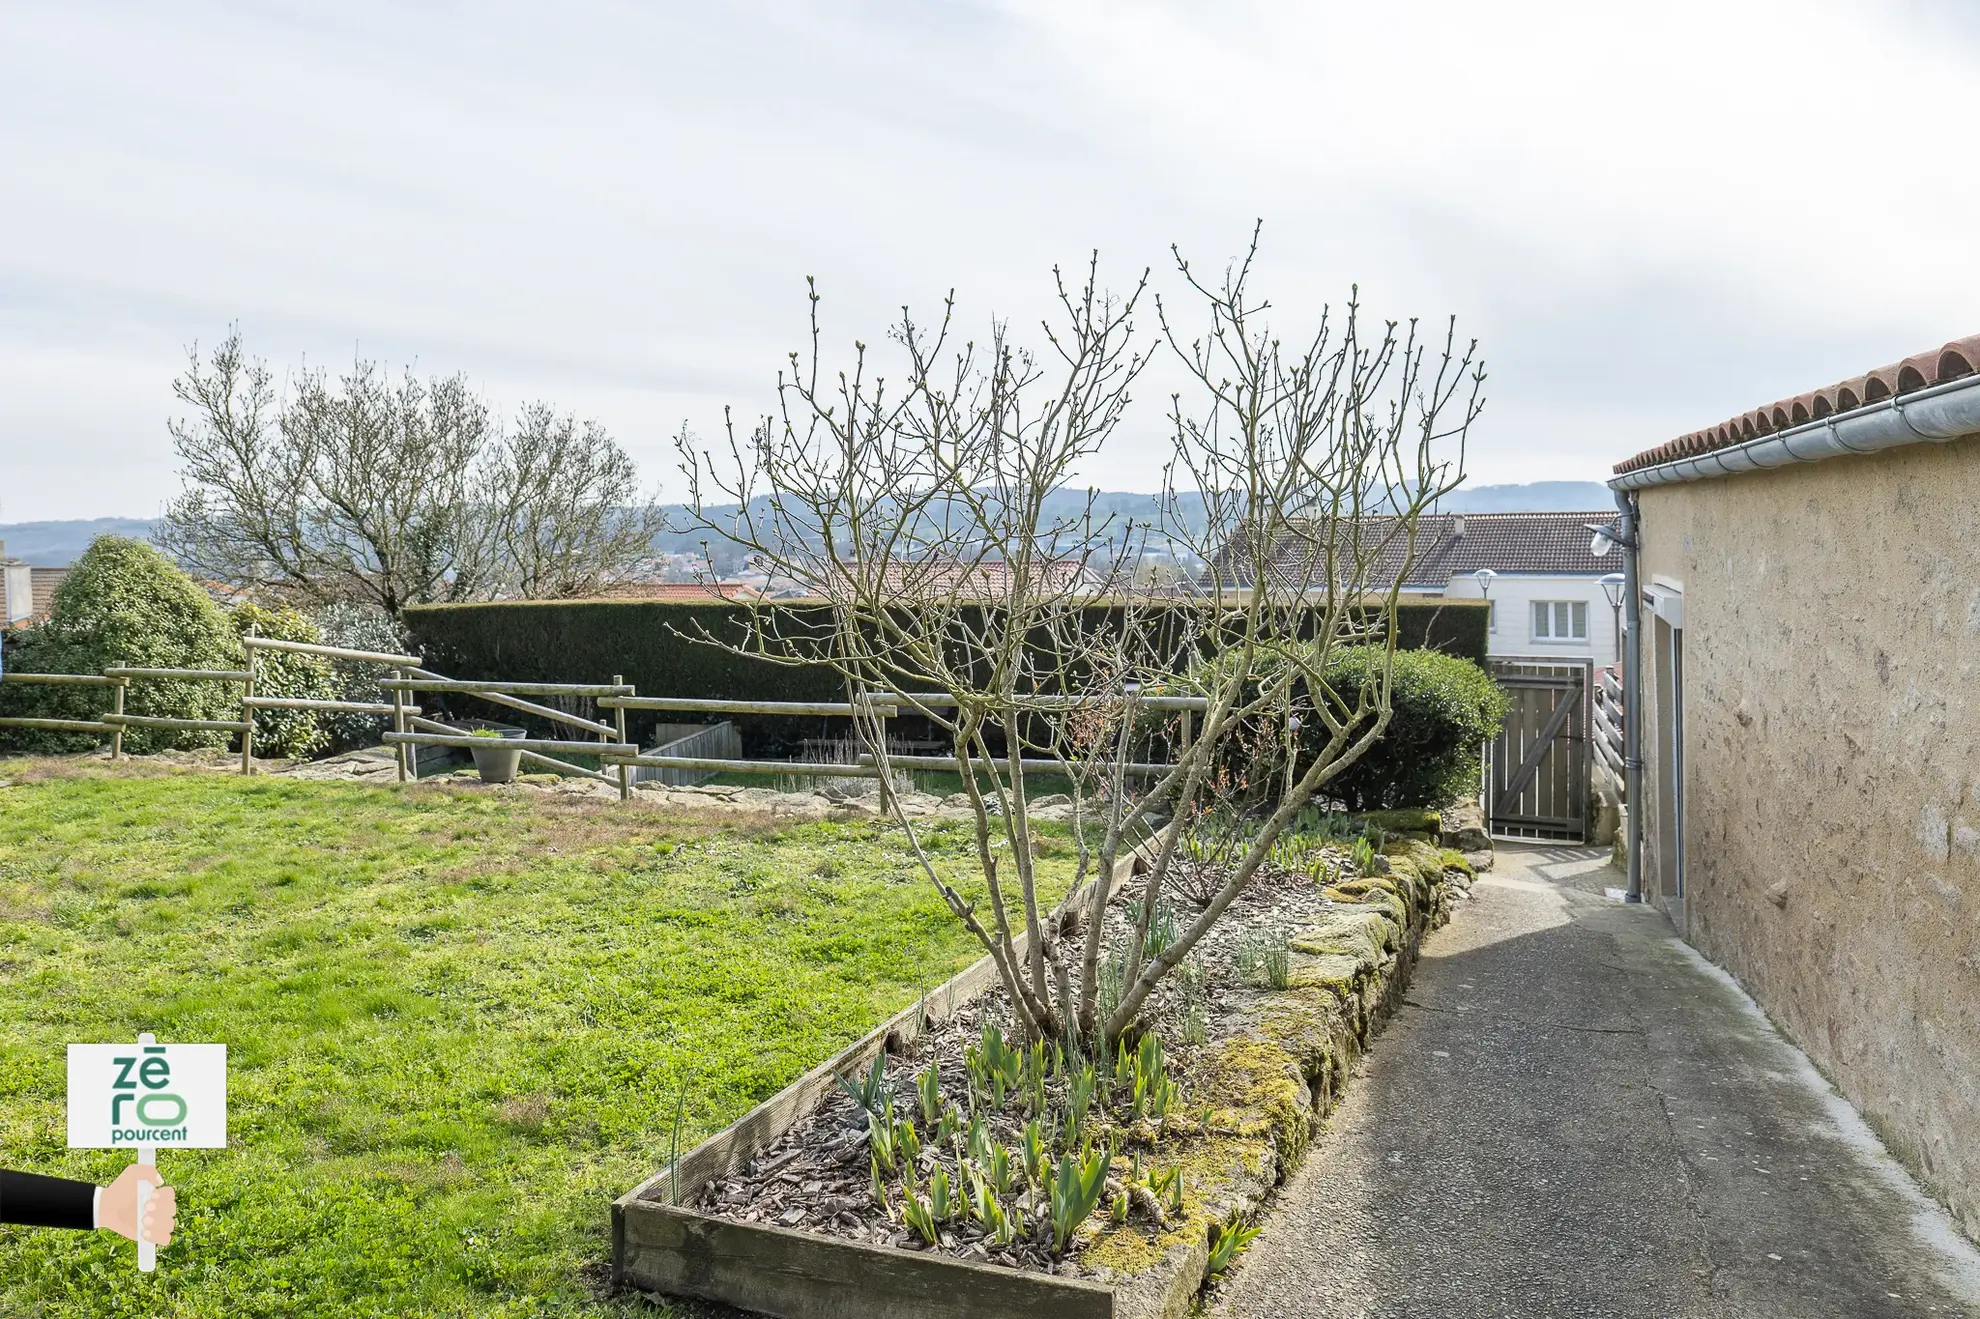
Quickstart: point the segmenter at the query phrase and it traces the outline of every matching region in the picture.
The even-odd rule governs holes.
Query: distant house
[[[1612,484],[1634,511],[1641,649],[1640,780],[1631,790],[1641,890],[1701,952],[1729,970],[1974,1235],[1980,1235],[1980,748],[1980,335],[1679,437],[1618,464]]]
[[[69,568],[37,567],[5,554],[4,545],[0,543],[0,630],[31,626],[47,619],[52,609],[53,595],[69,572]]]
[[[1436,514],[1419,517],[1413,546],[1415,558],[1402,582],[1407,598],[1487,599],[1490,606],[1489,655],[1591,660],[1597,668],[1616,663],[1620,648],[1620,581],[1615,560],[1593,556],[1589,524],[1605,524],[1614,517],[1614,509],[1577,512]],[[1405,523],[1395,518],[1364,518],[1358,532],[1362,554],[1370,560],[1365,581],[1380,590],[1396,579],[1413,547]],[[1291,533],[1275,543],[1270,580],[1318,591],[1323,573],[1311,565],[1317,551],[1313,537]],[[1254,576],[1233,555],[1219,556],[1227,585],[1250,586]]]

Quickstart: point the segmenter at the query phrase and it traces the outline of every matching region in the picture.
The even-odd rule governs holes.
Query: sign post
[[[132,1148],[138,1165],[154,1167],[157,1148],[226,1148],[226,1047],[218,1044],[159,1045],[151,1032],[140,1034],[137,1044],[72,1044],[68,1046],[68,1144],[70,1148]],[[138,1269],[149,1273],[155,1269],[156,1244],[143,1239],[144,1212],[153,1189],[147,1182],[137,1185]]]

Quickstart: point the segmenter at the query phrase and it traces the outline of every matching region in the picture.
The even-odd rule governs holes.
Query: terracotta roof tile
[[[1717,426],[1684,435],[1614,465],[1616,475],[1728,447],[1779,431],[1980,372],[1980,333],[1951,342],[1850,379],[1746,412]]]

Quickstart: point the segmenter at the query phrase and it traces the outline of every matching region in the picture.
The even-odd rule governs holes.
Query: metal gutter
[[[1854,454],[1869,453],[1922,442],[1943,443],[1980,432],[1980,375],[1970,375],[1730,446],[1614,476],[1607,484],[1617,492],[1732,475]]]
[[[1627,884],[1624,902],[1642,903],[1642,844],[1645,837],[1642,746],[1642,597],[1639,572],[1640,525],[1635,494],[1618,488],[1614,493],[1618,511],[1617,528],[1623,537],[1618,543],[1624,551],[1625,596],[1623,677],[1624,693],[1624,754],[1625,786],[1624,824],[1628,831],[1626,868]]]

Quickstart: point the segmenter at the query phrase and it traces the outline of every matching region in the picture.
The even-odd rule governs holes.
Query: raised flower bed
[[[715,1300],[778,1316],[1180,1316],[1243,1242],[1266,1197],[1299,1159],[1373,1026],[1401,993],[1422,937],[1443,921],[1469,873],[1459,855],[1413,837],[1353,863],[1345,847],[1311,849],[1256,881],[1153,1007],[1150,1033],[1110,1060],[1081,1059],[1049,1046],[1019,1049],[993,969],[981,962],[618,1200],[613,1207],[614,1281],[622,1287]],[[1124,862],[1108,922],[1125,924],[1141,901],[1140,886]]]

